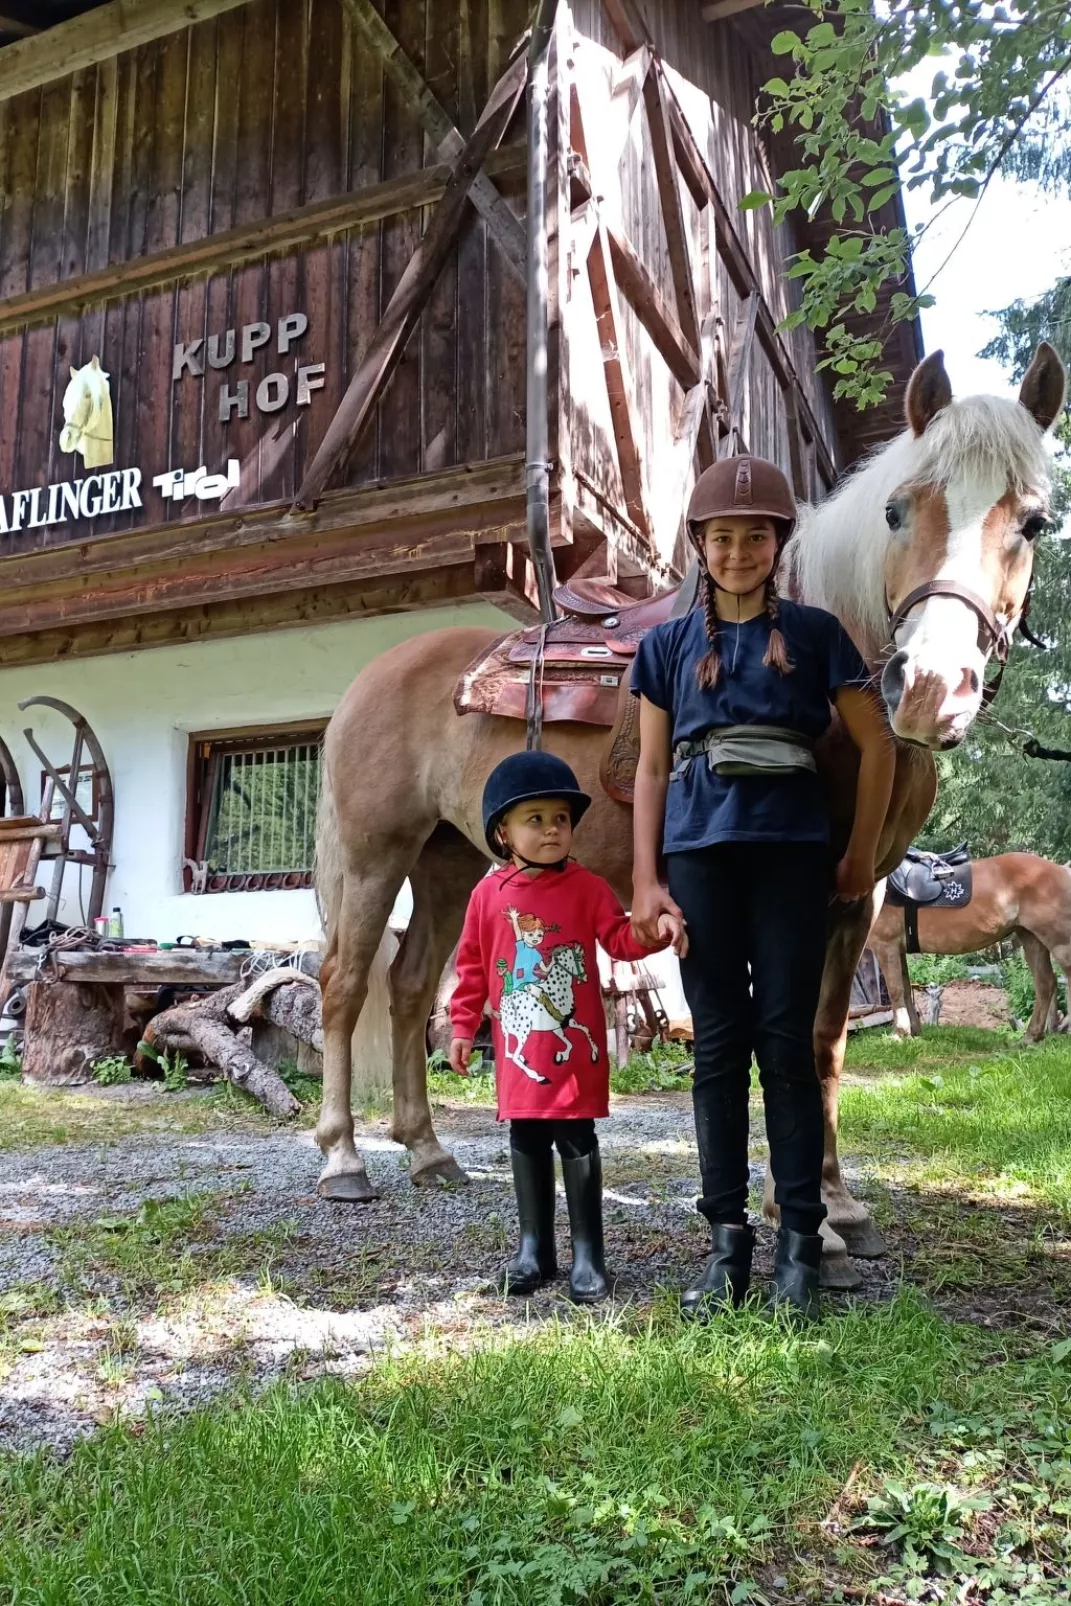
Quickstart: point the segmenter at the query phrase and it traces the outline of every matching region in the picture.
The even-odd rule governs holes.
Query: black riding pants
[[[532,1158],[549,1155],[555,1143],[562,1159],[580,1159],[599,1148],[594,1119],[589,1118],[561,1119],[524,1118],[510,1120],[510,1142],[511,1148]]]
[[[695,1033],[694,1107],[702,1186],[698,1209],[713,1223],[743,1223],[746,1219],[749,1172],[749,1089],[752,1055],[758,1063],[777,1201],[786,1228],[814,1234],[826,1212],[820,1196],[823,1149],[823,1112],[813,1050],[813,1030],[824,962],[828,902],[826,846],[815,843],[724,843],[668,856],[668,885],[688,921],[689,951],[680,968]]]

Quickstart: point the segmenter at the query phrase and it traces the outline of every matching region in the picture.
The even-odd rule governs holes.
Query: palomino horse
[[[961,907],[919,908],[917,912],[919,947],[924,953],[957,954],[976,952],[1011,936],[1019,936],[1034,978],[1035,1002],[1024,1040],[1035,1043],[1056,1026],[1056,980],[1050,954],[1066,977],[1071,966],[1071,870],[1030,853],[1011,853],[974,861],[972,901]],[[919,1023],[907,968],[904,909],[886,904],[878,915],[867,941],[885,976],[894,1012],[894,1033],[919,1035]]]
[[[65,452],[82,454],[87,468],[93,469],[108,466],[113,462],[113,418],[108,374],[102,369],[98,356],[94,355],[82,369],[73,368],[63,399],[64,427],[60,436],[60,448]]]
[[[786,558],[794,592],[837,613],[877,670],[898,744],[896,781],[881,849],[883,874],[898,863],[929,813],[937,787],[931,750],[956,743],[980,708],[985,660],[1015,627],[1025,602],[1032,566],[1032,540],[1046,515],[1049,476],[1043,436],[1062,406],[1065,375],[1055,351],[1043,344],[1024,380],[1019,402],[973,397],[954,403],[940,352],[920,364],[907,387],[907,432],[864,464],[826,504],[806,512]],[[426,1088],[425,1030],[440,974],[461,930],[467,895],[488,866],[479,813],[483,783],[494,765],[524,742],[521,723],[454,711],[452,692],[458,676],[495,637],[487,629],[457,628],[415,637],[380,656],[352,684],[326,730],[316,876],[328,943],[321,973],[324,1040],[323,1102],[316,1138],[327,1159],[317,1186],[324,1198],[361,1201],[375,1196],[353,1138],[350,1038],[366,995],[367,978],[395,898],[408,876],[413,898],[413,917],[391,969],[393,1137],[410,1149],[413,1182],[458,1181],[465,1175],[435,1136]],[[872,921],[874,899],[834,909],[815,1043],[826,1114],[824,1193],[830,1212],[828,1243],[844,1286],[854,1285],[842,1238],[856,1254],[882,1253],[884,1246],[864,1207],[850,1196],[841,1177],[836,1144],[837,1094],[853,975]],[[546,727],[547,746],[570,764],[594,801],[577,836],[577,858],[606,878],[627,907],[631,892],[631,814],[603,792],[598,775],[606,732],[565,722]],[[837,844],[845,843],[853,808],[857,753],[843,733],[832,731],[820,752]]]

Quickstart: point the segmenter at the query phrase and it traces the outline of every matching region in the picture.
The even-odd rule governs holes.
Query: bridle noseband
[[[930,597],[943,596],[957,600],[974,612],[979,622],[978,645],[987,661],[993,654],[1000,665],[997,675],[983,687],[982,706],[988,708],[998,693],[1010,652],[1014,626],[1001,623],[989,605],[978,594],[954,581],[935,579],[920,585],[907,594],[895,611],[889,609],[889,641],[896,650],[896,633],[913,607]]]

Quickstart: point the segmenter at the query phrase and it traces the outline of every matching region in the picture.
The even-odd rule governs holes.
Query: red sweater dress
[[[633,938],[628,918],[607,882],[593,872],[571,862],[562,870],[548,870],[533,878],[506,865],[483,879],[471,895],[457,957],[458,984],[449,1008],[455,1037],[473,1039],[489,998],[492,1007],[498,1119],[606,1117],[609,1112],[609,1077],[605,1024],[595,946],[597,940],[613,959],[633,961],[652,953]]]

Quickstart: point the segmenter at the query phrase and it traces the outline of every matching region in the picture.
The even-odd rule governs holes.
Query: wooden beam
[[[645,21],[632,0],[603,0],[604,8],[624,47],[626,54],[632,53],[643,45],[651,43],[651,36]]]
[[[606,231],[619,289],[634,311],[677,380],[686,391],[699,383],[699,360],[695,350],[686,339],[671,308],[667,304],[629,241],[608,225]]]
[[[113,0],[84,14],[0,49],[0,103],[105,60],[245,5],[245,0]]]
[[[761,283],[733,225],[733,218],[719,190],[660,64],[656,63],[654,69],[662,78],[674,146],[683,174],[698,204],[710,203],[715,216],[718,254],[725,263],[739,296],[757,296],[756,332],[782,391],[795,388],[801,420],[814,440],[823,470],[831,482],[836,476],[836,467],[778,328],[777,323],[763,296]]]
[[[749,378],[760,297],[754,290],[743,301],[739,309],[730,347],[727,402],[729,429],[727,435],[719,444],[718,457],[732,455],[734,451],[746,451],[747,447],[743,429],[743,404]]]
[[[187,645],[210,639],[233,639],[275,629],[363,619],[484,597],[509,611],[518,604],[515,597],[490,585],[482,569],[471,562],[455,566],[440,565],[431,571],[407,569],[404,573],[345,585],[324,586],[254,598],[222,598],[203,605],[160,613],[136,614],[117,619],[0,637],[0,668],[60,662],[161,647]],[[531,624],[531,609],[517,614]],[[485,549],[476,548],[477,564]]]
[[[586,262],[603,358],[604,372],[627,512],[640,534],[650,541],[653,531],[647,505],[643,474],[643,460],[631,374],[626,353],[623,326],[609,240],[605,225],[599,221]]]
[[[317,240],[358,229],[382,218],[428,206],[441,199],[450,180],[451,166],[443,163],[196,240],[54,283],[41,285],[0,303],[0,338],[27,325],[80,314],[85,308],[140,294],[174,282],[209,275],[260,257],[289,252]],[[520,141],[488,155],[486,170],[513,182],[526,172],[526,147]]]
[[[458,161],[450,182],[390,301],[382,319],[309,468],[295,498],[295,509],[313,507],[333,474],[348,461],[363,428],[396,365],[457,236],[472,187],[488,153],[500,143],[527,81],[527,59],[523,54],[515,58],[496,85],[473,134]]]
[[[712,0],[712,2],[704,5],[701,12],[703,19],[709,23],[717,23],[739,13],[756,8],[767,3],[767,0]]]
[[[293,516],[288,503],[278,502],[135,530],[120,531],[95,540],[79,536],[69,542],[36,549],[28,544],[20,551],[7,550],[0,564],[0,596],[9,599],[25,589],[36,595],[65,583],[92,591],[98,583],[96,576],[169,563],[190,565],[205,554],[268,544],[281,549],[289,539],[313,542],[345,529],[357,536],[363,531],[396,528],[463,528],[476,534],[498,532],[524,516],[525,480],[523,454],[404,480],[327,493],[314,512]]]
[[[438,160],[455,164],[465,147],[465,138],[452,121],[370,0],[341,0],[348,14],[366,42],[382,59],[384,68],[398,92],[431,136]],[[521,283],[526,283],[526,238],[524,225],[514,215],[488,175],[480,173],[473,181],[471,193],[473,204],[486,222],[490,233],[503,252],[514,274]]]

